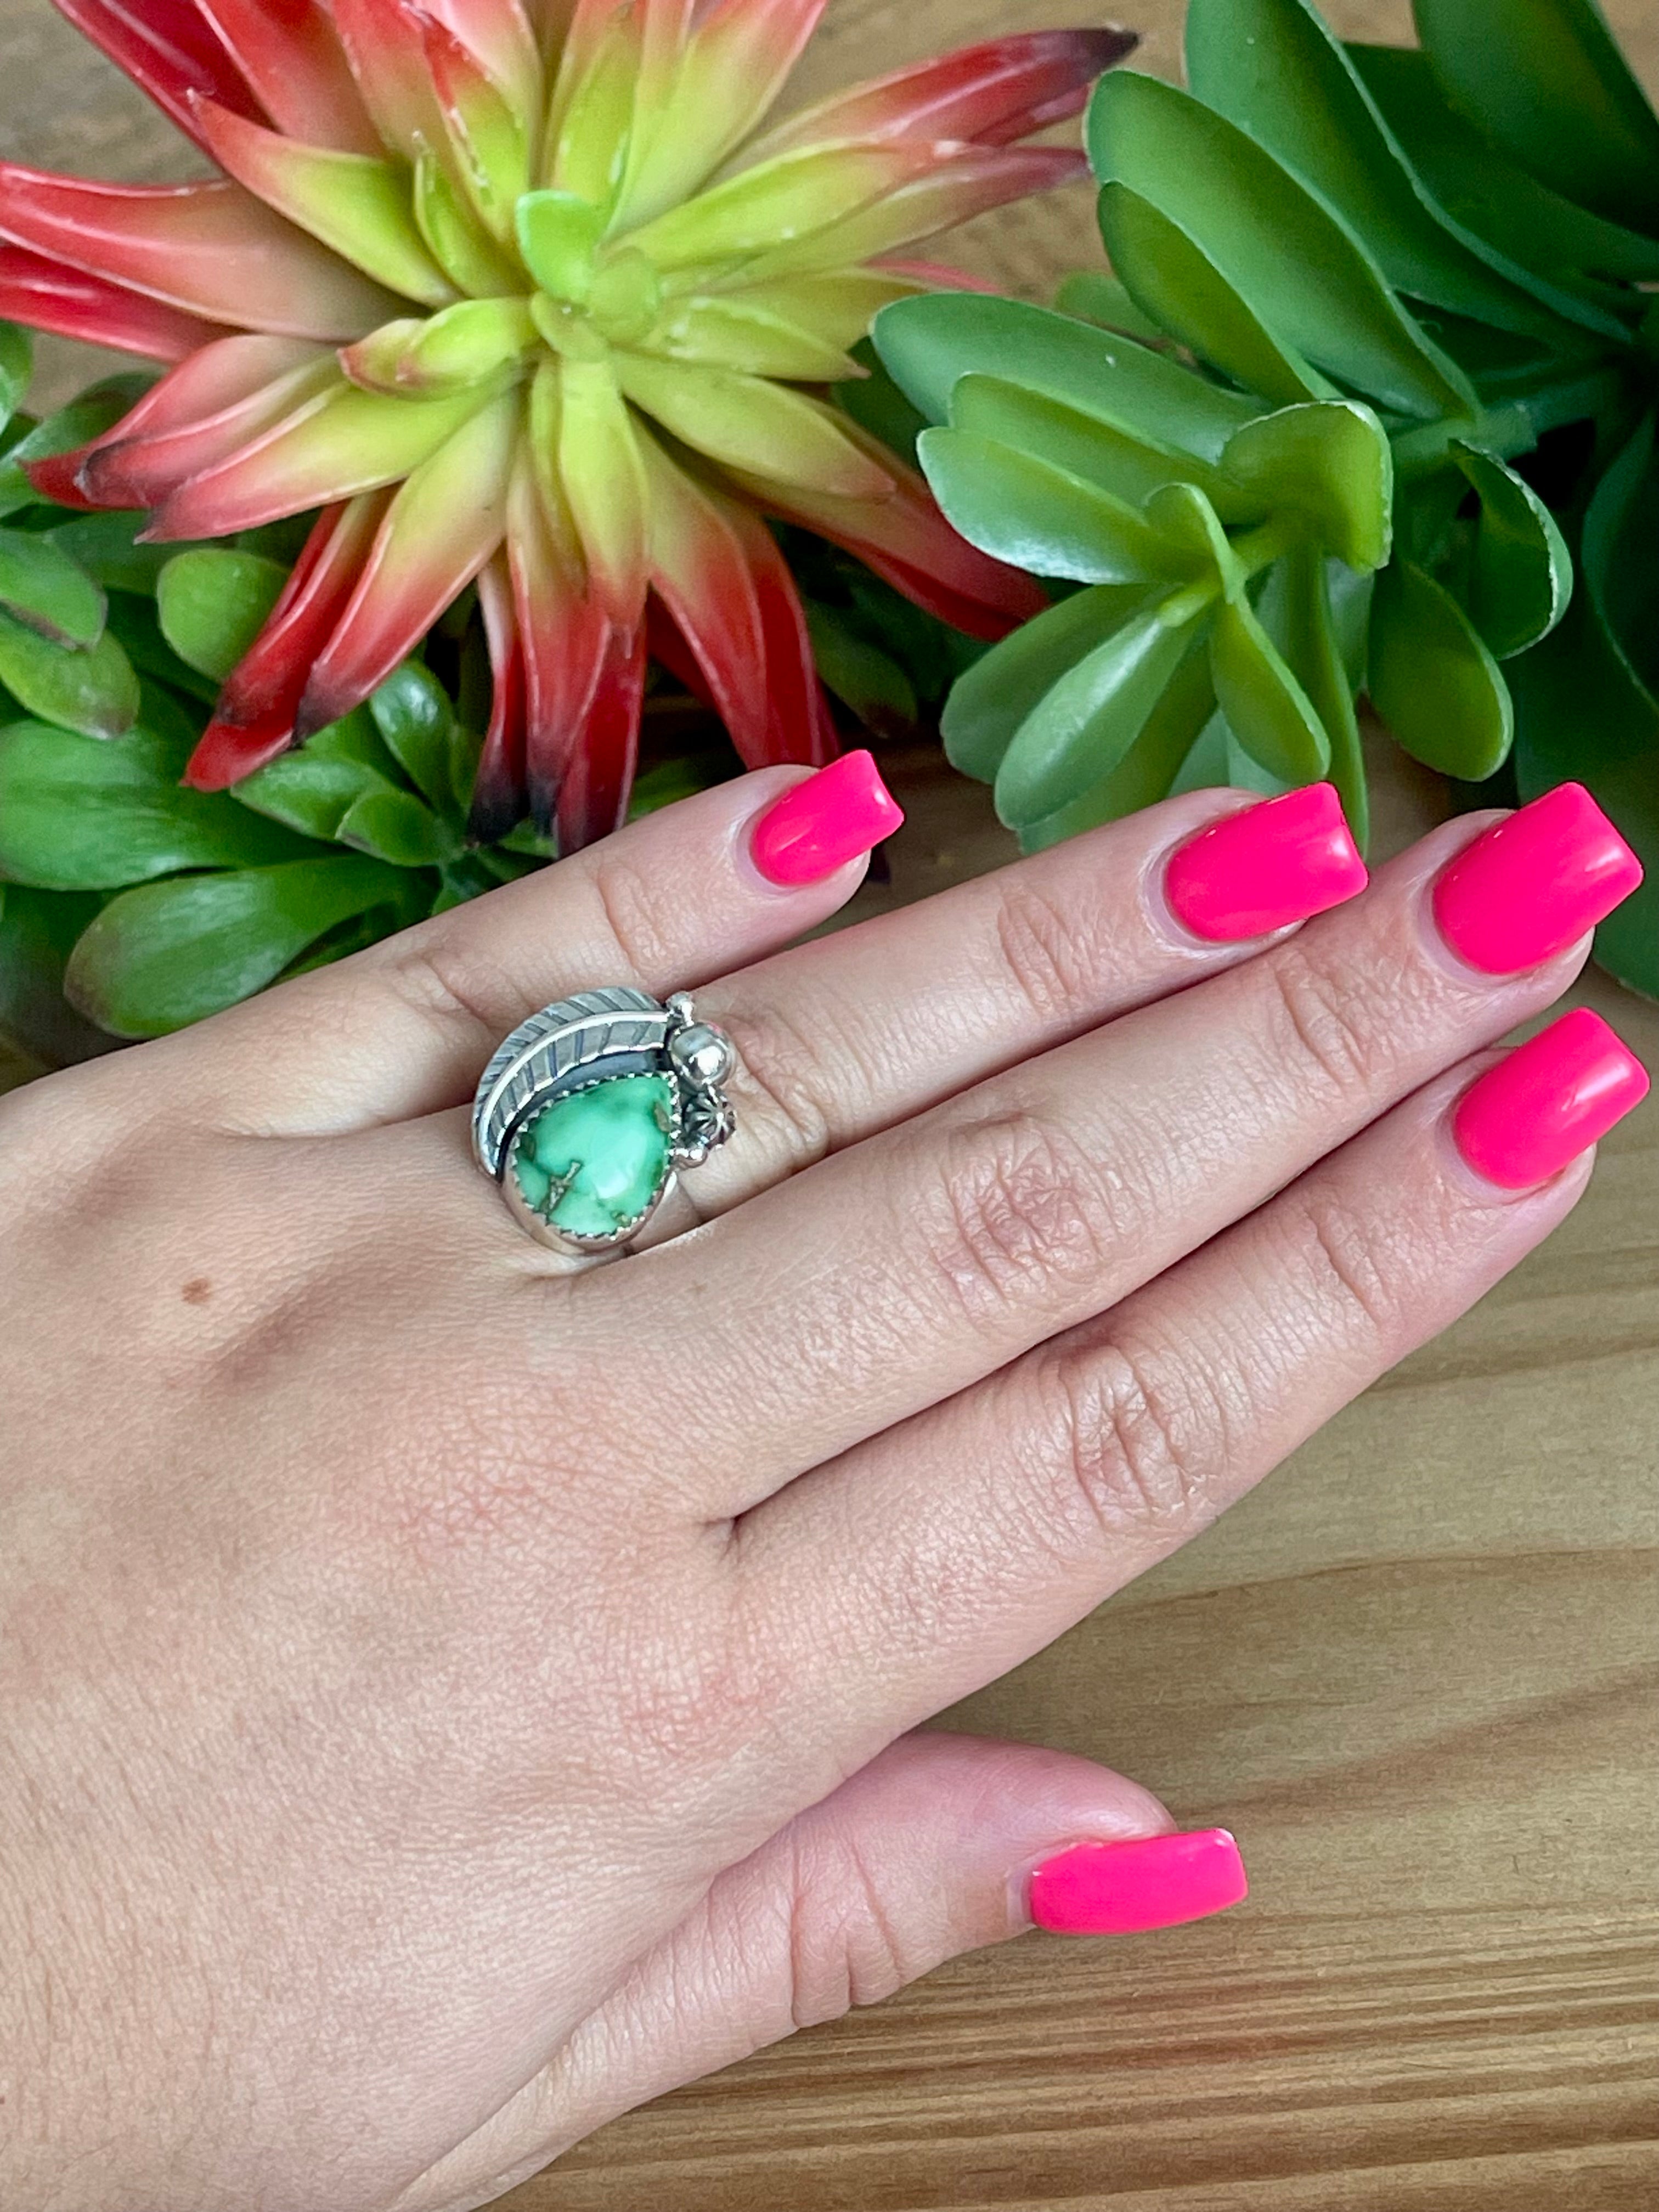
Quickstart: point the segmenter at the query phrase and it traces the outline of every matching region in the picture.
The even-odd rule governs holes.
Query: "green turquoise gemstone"
[[[579,1237],[611,1237],[642,1218],[660,1190],[668,1172],[674,1103],[671,1079],[661,1074],[616,1077],[559,1098],[528,1120],[514,1140],[508,1169],[530,1209],[559,1231]]]

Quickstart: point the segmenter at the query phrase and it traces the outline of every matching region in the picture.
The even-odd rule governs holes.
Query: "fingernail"
[[[1446,866],[1436,884],[1431,902],[1437,923],[1448,943],[1468,964],[1487,974],[1516,974],[1564,951],[1613,910],[1643,880],[1643,868],[1636,855],[1583,786],[1570,782],[1554,788],[1484,832]]]
[[[1588,1009],[1577,1009],[1563,1017],[1484,1073],[1462,1095],[1452,1114],[1453,1135],[1464,1158],[1477,1172],[1501,1188],[1521,1190],[1545,1182],[1596,1141],[1638,1104],[1650,1089],[1646,1071],[1603,1019]]]
[[[1236,1840],[1223,1828],[1121,1841],[1081,1843],[1037,1866],[1030,1878],[1029,1909],[1036,1924],[1052,1932],[1066,1934],[1118,1934],[1174,1926],[1218,1912],[1244,1899],[1249,1886]]]
[[[1368,873],[1349,831],[1335,787],[1328,783],[1299,788],[1221,819],[1178,848],[1169,862],[1164,880],[1165,897],[1176,917],[1193,934],[1209,941],[1240,941],[1268,933],[1340,904],[1365,888]]]
[[[750,853],[760,872],[773,884],[793,888],[823,879],[895,831],[905,817],[884,785],[871,752],[861,750],[844,754],[792,789],[760,815],[751,834]]]

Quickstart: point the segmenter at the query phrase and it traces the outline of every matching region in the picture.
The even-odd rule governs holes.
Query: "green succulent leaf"
[[[155,588],[157,614],[163,635],[174,652],[192,668],[218,683],[228,676],[258,635],[289,578],[281,564],[255,554],[204,545],[177,555],[161,569]]]
[[[1358,74],[1310,0],[1190,0],[1184,37],[1188,80],[1193,92],[1265,146],[1342,216],[1374,252],[1389,282],[1413,297],[1505,330],[1556,343],[1577,335],[1540,298],[1528,271],[1455,222],[1415,172]],[[1576,319],[1617,338],[1626,335],[1619,321],[1564,295],[1557,297]]]
[[[1559,527],[1536,492],[1498,458],[1459,441],[1451,447],[1452,458],[1479,497],[1481,513],[1473,536],[1466,604],[1477,629],[1495,657],[1502,661],[1524,651],[1548,635],[1563,617],[1573,589],[1572,559]]]
[[[161,569],[181,552],[179,544],[138,544],[135,539],[149,519],[145,512],[112,511],[77,515],[47,532],[47,540],[77,563],[95,583],[105,588],[153,597]]]
[[[1316,546],[1297,546],[1269,571],[1257,604],[1258,617],[1309,702],[1324,733],[1330,755],[1327,774],[1340,798],[1351,832],[1362,852],[1367,848],[1370,826],[1368,788],[1354,701],[1364,670],[1349,666],[1345,659],[1332,591],[1333,580],[1368,582],[1340,563],[1327,560]]]
[[[818,674],[832,693],[845,702],[868,727],[886,737],[914,733],[920,711],[915,690],[902,668],[890,655],[861,636],[835,609],[809,599],[805,605],[807,625]]]
[[[44,537],[0,527],[0,610],[54,644],[85,647],[94,645],[103,630],[106,608],[103,592],[70,555]]]
[[[1174,360],[1121,336],[1102,331],[1053,310],[974,293],[943,293],[902,299],[880,310],[872,331],[879,356],[910,401],[930,422],[947,421],[951,392],[957,379],[972,372],[998,377],[1063,403],[1127,432],[1215,463],[1233,432],[1261,410],[1259,404],[1206,380]]]
[[[307,837],[330,842],[337,841],[347,814],[358,801],[372,792],[395,790],[396,787],[368,763],[317,750],[314,743],[282,756],[235,784],[231,795],[237,804]]]
[[[91,647],[64,647],[52,641],[5,614],[0,612],[0,682],[30,714],[91,738],[111,738],[123,735],[133,724],[139,705],[138,677],[118,641],[107,629]]]
[[[950,427],[994,440],[1091,483],[1121,500],[1139,507],[1164,485],[1178,482],[1197,486],[1228,520],[1256,520],[1264,512],[1259,503],[1244,497],[1222,471],[1179,449],[1131,434],[1077,408],[1000,378],[972,372],[957,381],[950,396]]]
[[[51,1066],[68,1066],[110,1049],[113,1042],[67,1004],[62,992],[64,968],[74,943],[99,909],[99,896],[44,891],[14,884],[0,884],[0,1038]]]
[[[1162,325],[1139,307],[1121,279],[1108,271],[1090,270],[1073,272],[1062,280],[1055,293],[1054,306],[1060,313],[1122,333],[1154,346],[1166,346],[1170,341]]]
[[[1586,591],[1582,591],[1552,636],[1511,665],[1516,718],[1515,757],[1520,798],[1528,801],[1568,779],[1584,782],[1635,849],[1647,871],[1644,884],[1600,925],[1595,952],[1599,963],[1620,981],[1651,998],[1659,998],[1659,707],[1612,645]]]
[[[174,736],[139,730],[112,742],[91,738],[31,720],[0,729],[0,876],[36,887],[64,890],[111,890],[183,869],[250,865],[296,857],[307,848],[286,831],[245,811],[222,795],[189,791],[176,781],[189,747],[180,748]]]
[[[457,829],[441,819],[414,793],[396,788],[368,791],[354,802],[340,821],[336,835],[338,842],[402,868],[431,866],[458,854],[463,841]]]
[[[1105,247],[1128,293],[1164,332],[1237,383],[1276,405],[1334,396],[1336,388],[1291,346],[1277,336],[1200,245],[1176,222],[1128,185],[1112,181],[1103,187],[1098,198],[1098,221]]]
[[[1629,303],[1603,279],[1650,280],[1659,276],[1659,242],[1577,205],[1504,155],[1445,100],[1427,54],[1414,48],[1358,46],[1348,49],[1352,64],[1416,170],[1449,214],[1508,260],[1530,268],[1535,289],[1547,301],[1577,293],[1616,313]]]
[[[927,419],[909,401],[878,357],[872,342],[866,337],[851,349],[851,359],[866,373],[861,378],[836,383],[832,388],[835,400],[856,422],[905,460],[914,463],[915,439],[927,426]]]
[[[1467,782],[1482,781],[1502,766],[1510,750],[1514,726],[1512,700],[1497,662],[1464,610],[1441,584],[1413,564],[1395,561],[1378,576],[1371,611],[1368,688],[1377,712],[1404,750],[1430,768]]]
[[[1474,415],[1478,404],[1468,380],[1395,297],[1370,252],[1345,222],[1239,127],[1176,87],[1122,70],[1102,77],[1089,106],[1090,155],[1101,184],[1122,183],[1141,195],[1195,241],[1221,275],[1284,341],[1326,373],[1399,412],[1427,419]]]
[[[1081,797],[1124,760],[1186,656],[1195,630],[1211,611],[1210,605],[1189,589],[1152,601],[1064,672],[1024,719],[1004,756],[994,781],[994,801],[1000,819],[1016,830],[1040,822]]]
[[[1270,774],[1289,786],[1322,779],[1330,765],[1330,744],[1317,713],[1247,600],[1242,598],[1221,606],[1210,636],[1210,668],[1218,706],[1244,751]]]
[[[918,441],[919,459],[934,495],[952,527],[983,551],[1036,574],[1097,583],[1147,583],[1179,572],[1166,544],[1139,508],[1064,470],[984,436],[951,428],[929,428]]]
[[[211,704],[216,697],[219,685],[182,661],[161,635],[153,597],[118,589],[108,590],[106,635],[115,638],[140,676],[203,705]]]
[[[428,671],[416,661],[405,661],[376,689],[368,702],[368,712],[386,747],[405,775],[432,806],[442,814],[452,811],[454,802],[450,777],[453,711],[447,695]]]
[[[1206,641],[1201,636],[1193,641],[1130,747],[1121,759],[1075,800],[1018,830],[1023,852],[1042,850],[1079,832],[1137,811],[1162,799],[1215,705]]]
[[[1020,726],[1068,670],[1109,637],[1145,603],[1146,587],[1100,586],[1073,594],[1029,621],[995,646],[958,678],[949,695],[941,720],[941,733],[947,758],[962,772],[986,781],[993,781]]]
[[[73,449],[109,430],[150,388],[155,379],[142,374],[123,373],[93,385],[51,416],[45,417],[12,447],[0,463],[0,517],[34,503],[37,496],[24,471],[24,464]]]
[[[1392,533],[1393,461],[1388,437],[1373,410],[1358,401],[1335,400],[1288,407],[1243,427],[1231,441],[1222,461],[1224,471],[1255,501],[1259,510],[1299,515],[1325,549],[1354,568],[1368,570],[1381,567],[1389,558]]]
[[[1633,685],[1659,702],[1659,460],[1656,457],[1656,420],[1650,412],[1619,452],[1596,489],[1585,517],[1581,540],[1581,562],[1584,589],[1607,647],[1625,667]]]
[[[68,963],[64,987],[70,1003],[118,1037],[150,1037],[182,1028],[266,987],[322,936],[349,918],[385,907],[410,920],[430,898],[428,880],[359,854],[337,855],[179,877],[126,890],[104,907],[77,942]]]
[[[1486,139],[1550,189],[1613,222],[1659,234],[1659,123],[1593,0],[1413,0],[1418,34],[1445,97]]]
[[[26,395],[33,371],[33,343],[28,331],[9,322],[0,322],[0,427],[8,422]]]

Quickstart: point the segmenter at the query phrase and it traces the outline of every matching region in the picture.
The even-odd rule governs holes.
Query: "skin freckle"
[[[212,1285],[206,1277],[196,1277],[186,1282],[183,1287],[181,1294],[184,1302],[194,1305],[204,1304],[212,1296]]]

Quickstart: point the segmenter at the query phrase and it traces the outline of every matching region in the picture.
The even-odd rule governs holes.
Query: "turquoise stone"
[[[531,1210],[561,1232],[586,1237],[611,1237],[642,1218],[660,1190],[668,1170],[674,1103],[671,1079],[656,1073],[614,1078],[558,1099],[527,1121],[513,1142],[509,1170]]]

